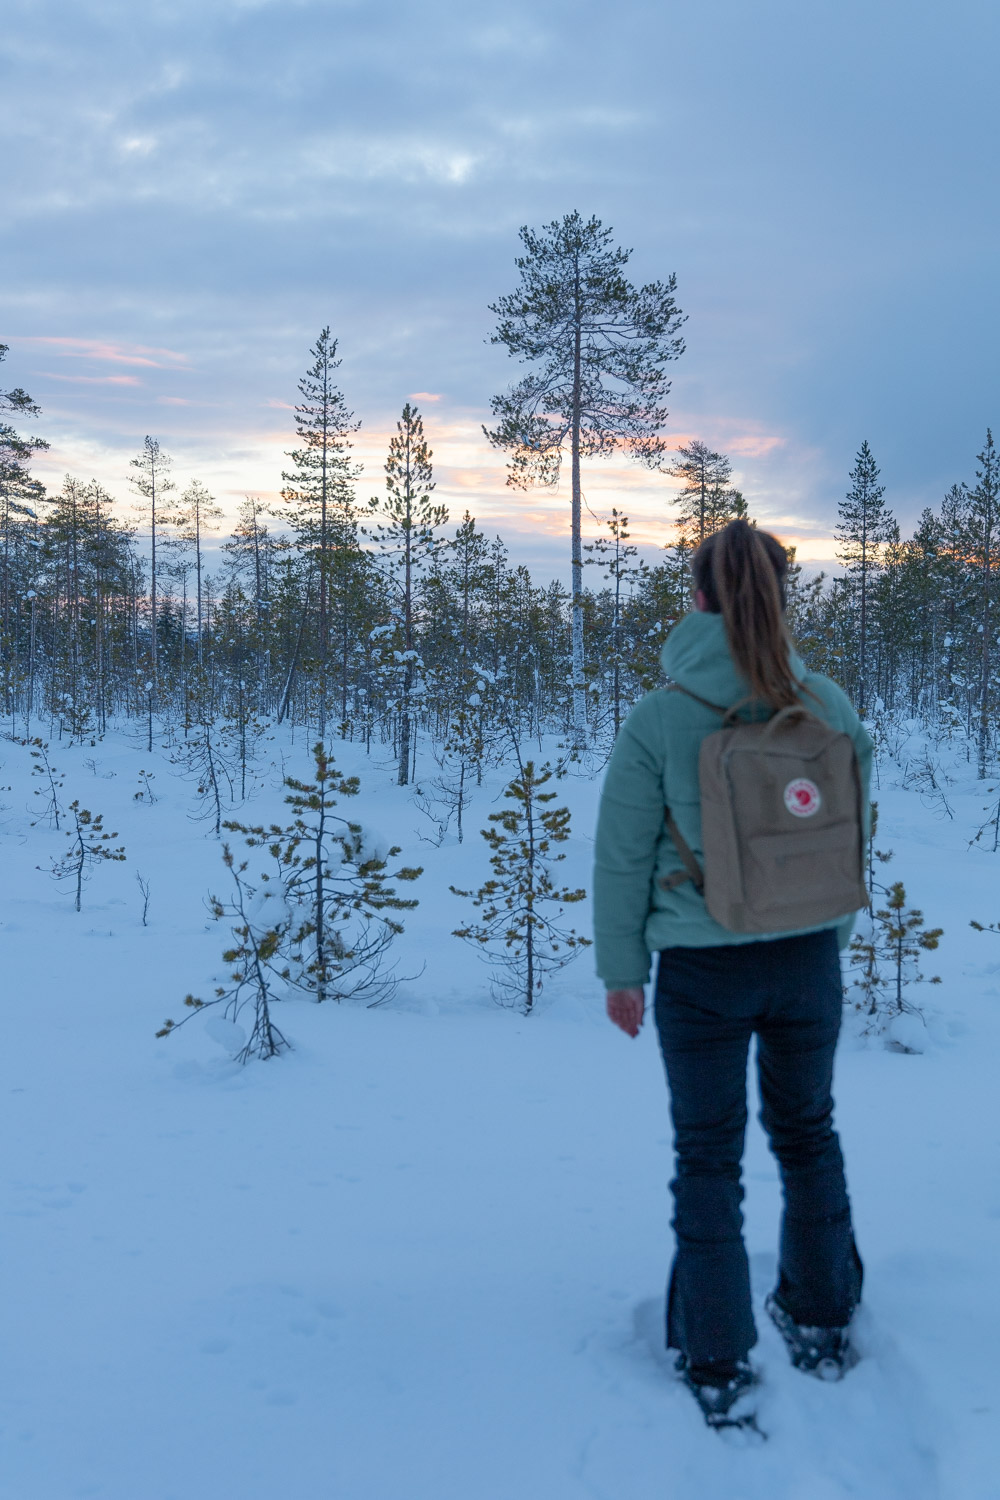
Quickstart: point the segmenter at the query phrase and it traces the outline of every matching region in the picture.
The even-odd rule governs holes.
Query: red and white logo
[[[821,794],[815,783],[806,778],[800,778],[792,781],[785,787],[783,795],[785,806],[794,816],[802,818],[809,817],[817,813],[821,805]]]

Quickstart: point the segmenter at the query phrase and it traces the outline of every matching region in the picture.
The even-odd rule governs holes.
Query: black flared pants
[[[845,1326],[861,1295],[862,1268],[855,1244],[840,1145],[832,1123],[832,1071],[842,1012],[842,980],[835,932],[827,931],[803,936],[707,948],[669,948],[660,953],[654,1012],[668,1080],[675,1139],[674,1218],[676,1253],[668,1288],[667,1343],[695,1364],[745,1358],[757,1337],[751,1304],[749,1270],[742,1234],[741,1164],[747,1118],[747,1061],[751,1037],[756,1034],[762,1123],[779,1164],[784,1196],[777,1291],[787,1311],[800,1325]]]

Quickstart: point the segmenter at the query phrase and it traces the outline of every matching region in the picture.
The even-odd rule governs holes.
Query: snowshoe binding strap
[[[693,1366],[682,1353],[677,1359],[676,1369],[697,1402],[707,1426],[716,1431],[739,1431],[753,1435],[762,1440],[766,1437],[757,1424],[754,1393],[759,1381],[756,1373],[748,1361],[743,1360],[725,1364]]]
[[[797,1324],[773,1292],[765,1300],[765,1309],[787,1346],[793,1367],[826,1381],[839,1381],[859,1362],[859,1355],[850,1341],[847,1327],[831,1328]]]

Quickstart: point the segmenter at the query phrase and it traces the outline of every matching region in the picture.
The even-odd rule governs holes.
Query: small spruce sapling
[[[483,766],[487,752],[484,709],[487,685],[491,684],[492,674],[476,669],[471,677],[466,677],[464,696],[452,712],[444,745],[433,754],[441,773],[416,789],[414,800],[417,807],[435,826],[435,836],[426,840],[440,847],[454,818],[456,822],[457,839],[460,844],[464,841],[464,821],[474,771],[477,784],[481,784]]]
[[[208,714],[201,714],[190,725],[190,734],[171,756],[171,763],[182,766],[187,778],[194,781],[196,786],[197,808],[190,816],[195,820],[211,822],[215,836],[220,837],[224,804],[231,806],[235,799],[235,768],[213,721]]]
[[[34,789],[34,795],[45,798],[44,806],[40,814],[40,818],[46,818],[56,831],[60,831],[60,818],[66,814],[60,800],[60,793],[64,784],[64,773],[60,772],[50,761],[48,753],[48,744],[38,737],[20,742],[31,747],[32,775],[40,777],[43,785]]]
[[[78,800],[73,800],[68,810],[72,825],[67,831],[68,847],[62,858],[53,861],[52,872],[56,878],[71,883],[75,891],[75,910],[81,911],[82,888],[95,867],[106,861],[120,862],[126,859],[125,847],[112,845],[118,834],[104,831],[102,814],[94,814],[80,807]]]
[[[150,805],[154,804],[159,799],[152,787],[152,783],[155,779],[155,773],[148,772],[144,769],[140,769],[138,777],[138,789],[133,795],[133,800]]]
[[[292,985],[320,1000],[363,998],[372,1006],[390,995],[395,980],[383,969],[387,950],[404,928],[390,913],[413,909],[418,902],[400,897],[388,880],[414,881],[423,869],[402,866],[390,875],[386,865],[402,851],[395,845],[382,857],[367,850],[362,826],[334,812],[339,798],[358,795],[359,778],[344,776],[321,743],[313,746],[314,778],[310,783],[285,775],[286,801],[294,814],[289,825],[247,826],[227,821],[226,830],[244,835],[249,847],[265,847],[274,861],[274,871],[261,877],[290,915],[282,941]]]
[[[557,794],[543,790],[553,774],[548,764],[537,771],[533,762],[528,760],[503,793],[513,805],[488,816],[492,827],[480,831],[492,852],[490,862],[494,874],[476,892],[449,887],[455,895],[470,898],[482,917],[454,931],[454,935],[474,944],[494,970],[493,994],[500,1004],[521,1006],[524,1014],[530,1014],[546,976],[569,963],[589,940],[560,925],[564,906],[585,900],[584,889],[558,888],[551,868],[566,857],[553,847],[569,839],[570,810],[547,807]]]
[[[867,880],[869,904],[873,908],[876,888],[884,894],[886,887],[876,884],[874,876],[876,860],[884,864],[889,862],[893,856],[893,850],[882,851],[875,848],[875,838],[877,833],[879,814],[879,805],[877,801],[872,801],[870,807],[870,815],[867,857]]]
[[[168,1018],[156,1036],[166,1037],[203,1009],[221,1005],[224,1017],[235,1024],[244,1010],[252,1007],[253,1025],[249,1037],[235,1057],[242,1064],[255,1057],[265,1060],[291,1046],[270,1017],[274,983],[285,984],[289,970],[282,952],[288,929],[287,919],[270,920],[278,910],[276,903],[259,900],[260,890],[245,881],[246,863],[237,866],[228,845],[223,845],[223,859],[232,876],[234,889],[229,901],[210,895],[210,909],[215,920],[230,920],[234,945],[224,951],[223,960],[230,968],[227,984],[217,985],[214,998],[206,1002],[190,994],[183,1001],[189,1012],[179,1023]]]
[[[870,889],[873,893],[873,911],[865,925],[867,930],[854,933],[850,943],[850,963],[857,971],[854,980],[854,1009],[864,1017],[864,1031],[868,1034],[882,1034],[896,1017],[906,1014],[922,1017],[922,1010],[909,997],[907,992],[912,984],[927,982],[919,967],[921,954],[938,949],[943,928],[925,928],[922,911],[908,907],[904,883],[899,880],[887,886],[874,880],[869,866]],[[874,857],[886,864],[891,857],[891,852],[873,851]],[[876,906],[874,893],[883,900],[884,905]],[[940,983],[940,976],[932,976],[929,983]],[[873,807],[873,835],[877,808]]]
[[[991,839],[991,848],[994,853],[1000,851],[1000,797],[995,803],[982,807],[988,816],[968,844],[969,849],[975,844],[982,844],[984,848]],[[994,786],[987,789],[989,794],[997,793],[998,788]],[[988,928],[980,930],[992,930]]]

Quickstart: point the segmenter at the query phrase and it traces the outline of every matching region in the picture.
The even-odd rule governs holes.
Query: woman
[[[667,1346],[679,1352],[678,1366],[712,1426],[748,1420],[746,1395],[756,1378],[747,1356],[756,1341],[746,1252],[741,1237],[741,1163],[747,1114],[746,1069],[750,1039],[756,1034],[762,1121],[781,1169],[784,1197],[778,1282],[766,1305],[798,1367],[836,1379],[856,1361],[846,1329],[860,1296],[863,1271],[854,1240],[840,1145],[832,1126],[832,1069],[843,1004],[838,948],[847,944],[854,916],[813,929],[765,937],[730,931],[712,917],[685,868],[702,855],[698,763],[701,741],[721,725],[715,706],[754,720],[797,704],[854,741],[867,816],[872,743],[843,692],[829,679],[808,671],[790,645],[783,618],[787,557],[778,540],[738,519],[699,546],[692,563],[696,610],[679,621],[662,650],[664,671],[680,691],[653,691],[634,708],[619,736],[606,774],[597,833],[594,890],[596,956],[611,1021],[634,1038],[641,1027],[651,953],[659,952],[654,1012],[669,1086],[675,1139],[674,1220],[676,1251],[667,1297]],[[664,825],[667,806],[688,852],[681,852]]]

